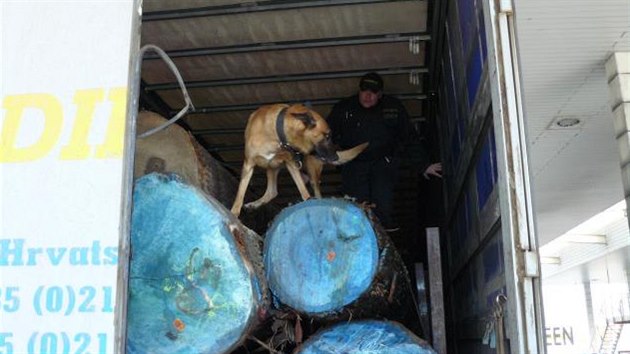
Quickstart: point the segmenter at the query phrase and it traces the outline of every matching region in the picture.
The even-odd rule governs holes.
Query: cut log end
[[[339,354],[343,353],[368,354],[436,354],[434,350],[424,341],[400,324],[392,321],[386,321],[366,320],[339,324],[323,330],[313,336],[299,348],[296,350],[295,354]]]
[[[210,199],[197,189],[181,182],[175,178],[157,174],[151,174],[138,179],[135,185],[132,216],[131,239],[130,293],[128,307],[128,353],[160,353],[193,352],[222,353],[228,351],[242,341],[255,321],[262,302],[261,284],[249,261],[243,254],[243,246],[234,233],[234,220],[230,213],[217,202]]]
[[[353,203],[342,199],[312,199],[285,209],[277,216],[267,233],[264,252],[266,273],[270,288],[276,297],[283,303],[302,313],[315,315],[338,311],[361,296],[370,286],[377,270],[379,254],[377,239],[370,222],[363,210]]]

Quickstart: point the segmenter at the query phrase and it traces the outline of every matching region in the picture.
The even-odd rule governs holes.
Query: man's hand
[[[442,173],[441,175],[442,169],[442,163],[435,163],[430,165],[429,165],[423,173],[423,175],[425,179],[429,179],[431,175],[440,178],[442,178]]]

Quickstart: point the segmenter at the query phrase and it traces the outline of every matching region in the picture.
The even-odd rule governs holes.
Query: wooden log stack
[[[297,352],[301,354],[328,353],[319,349],[337,345],[341,339],[357,339],[339,346],[392,347],[395,351],[373,351],[369,353],[433,353],[417,349],[425,347],[409,330],[421,334],[408,273],[402,260],[389,237],[367,208],[346,199],[311,199],[286,208],[280,212],[277,205],[270,205],[261,210],[245,211],[238,220],[229,212],[238,184],[237,178],[212,157],[187,131],[175,124],[149,137],[137,140],[134,175],[136,179],[133,198],[127,346],[129,353],[248,353],[261,348],[274,353],[287,352],[312,336]],[[138,119],[138,134],[166,123],[166,119],[154,113],[142,112]],[[275,306],[270,307],[272,292]]]

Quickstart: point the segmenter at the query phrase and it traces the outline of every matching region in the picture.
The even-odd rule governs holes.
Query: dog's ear
[[[301,113],[292,113],[292,116],[301,121],[304,123],[307,129],[310,129],[316,126],[316,121],[310,112],[305,112]]]

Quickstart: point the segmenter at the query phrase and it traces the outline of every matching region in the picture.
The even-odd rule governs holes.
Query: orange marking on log
[[[177,318],[173,322],[173,326],[180,332],[181,332],[185,329],[185,325],[183,321]]]
[[[330,263],[332,261],[336,258],[336,254],[335,252],[331,250],[332,251],[329,251],[327,255],[327,259]]]

